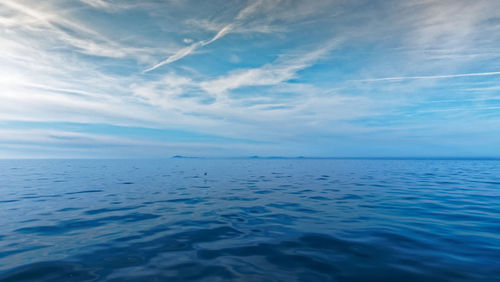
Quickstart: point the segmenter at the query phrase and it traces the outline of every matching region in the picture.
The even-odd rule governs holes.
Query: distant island
[[[307,157],[301,156],[296,157],[292,157],[274,156],[259,156],[255,155],[255,156],[248,157],[251,159],[304,159]]]
[[[171,158],[176,159],[202,159],[202,157],[194,156],[188,156],[176,155]]]
[[[255,159],[270,160],[274,159],[279,160],[279,159],[288,160],[500,160],[500,158],[496,157],[410,157],[347,157],[320,157],[298,156],[260,156],[256,155],[250,156],[242,156],[238,157],[233,156],[227,157],[213,157],[191,156],[174,155],[171,159]]]
[[[190,156],[175,155],[171,157],[174,159],[207,159],[205,158],[214,159],[319,159],[316,157],[308,157],[300,156],[294,157],[274,156],[259,156],[255,155],[253,156],[233,157],[210,157]]]

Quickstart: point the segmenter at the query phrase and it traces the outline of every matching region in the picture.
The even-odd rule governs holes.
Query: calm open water
[[[342,281],[347,280],[370,281],[500,281],[500,161],[448,160],[218,160],[173,159],[169,160],[0,160],[0,281],[115,281],[231,280],[236,281]]]

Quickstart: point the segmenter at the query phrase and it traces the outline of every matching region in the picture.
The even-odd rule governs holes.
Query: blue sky
[[[322,1],[267,0],[263,1],[212,1],[48,0],[44,1],[2,0],[0,4],[0,158],[62,158],[169,157],[174,155],[221,156],[278,155],[282,156],[349,157],[500,157],[500,0]]]

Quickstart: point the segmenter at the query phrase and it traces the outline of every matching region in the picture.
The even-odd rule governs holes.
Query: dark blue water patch
[[[241,222],[245,222],[246,220],[244,215],[240,213],[236,213],[232,214],[222,214],[221,217]]]
[[[302,213],[315,214],[319,213],[318,212],[318,210],[311,209],[302,207],[301,208],[297,208],[292,211],[294,211]]]
[[[254,197],[245,197],[231,196],[229,197],[223,197],[219,198],[222,200],[229,201],[236,201],[249,202],[258,200],[260,198]]]
[[[85,211],[84,213],[90,215],[100,214],[119,211],[124,211],[137,209],[141,207],[142,206],[132,206],[134,207],[129,207],[111,208],[105,208],[90,210]]]
[[[330,200],[329,198],[321,196],[313,196],[308,198],[311,198],[309,199],[324,201]]]
[[[360,196],[352,194],[348,194],[338,200],[360,200],[363,198]]]
[[[61,195],[56,194],[54,195],[40,195],[30,196],[26,196],[20,197],[23,199],[32,199],[49,198],[58,198],[63,196]]]
[[[252,214],[263,214],[270,213],[270,210],[266,209],[265,207],[259,206],[255,206],[251,207],[243,207],[240,209],[247,213]]]
[[[74,192],[70,192],[64,193],[67,195],[82,194],[93,193],[97,193],[102,192],[105,190],[100,190],[97,189],[93,190],[86,190]]]
[[[63,221],[58,224],[54,225],[43,225],[30,227],[18,228],[15,232],[28,234],[51,235],[55,235],[62,234],[70,232],[81,229],[85,229],[92,228],[104,225],[109,222],[115,222],[130,223],[157,218],[159,217],[159,215],[139,213],[132,213],[127,215],[119,216],[111,216],[88,220],[69,220]]]
[[[66,262],[42,262],[17,268],[8,274],[0,277],[1,280],[6,282],[13,281],[94,281],[100,277],[95,274],[93,270],[85,268],[78,264]]]
[[[73,211],[80,210],[83,208],[77,208],[69,207],[67,208],[63,208],[56,211],[58,212],[62,212]]]
[[[156,275],[132,275],[109,280],[110,281],[182,281],[205,280],[209,281],[212,279],[225,281],[224,280],[229,281],[234,278],[232,272],[226,267],[218,265],[205,265],[198,263],[189,262],[172,266],[158,271]],[[164,273],[163,275],[159,273]]]
[[[296,195],[306,195],[311,193],[315,191],[309,189],[305,189],[303,190],[291,192],[289,192],[289,194]]]
[[[301,205],[297,203],[294,203],[281,202],[277,203],[271,203],[266,206],[277,208],[280,209],[291,210],[295,210],[295,209],[300,207]]]
[[[377,230],[369,233],[376,239],[387,241],[384,245],[390,246],[392,248],[398,247],[401,248],[409,248],[417,250],[421,250],[432,251],[432,245],[422,241],[416,240],[411,237],[401,235],[396,233],[385,231]]]
[[[281,213],[276,213],[272,214],[266,215],[262,217],[262,220],[266,221],[270,223],[277,223],[281,225],[287,226],[288,225],[292,225],[299,219],[295,216]]]
[[[25,252],[27,252],[44,248],[48,247],[46,246],[28,246],[30,247],[21,248],[17,248],[13,250],[4,250],[0,251],[0,258],[2,258],[17,254]]]
[[[194,188],[203,189],[208,189],[212,187],[210,186],[196,185],[192,187]]]
[[[382,188],[387,187],[389,187],[389,185],[384,184],[380,184],[374,183],[376,184],[371,184],[371,186],[376,187]]]
[[[204,198],[196,197],[194,198],[179,198],[175,199],[163,200],[160,202],[171,203],[179,203],[192,204],[196,204],[204,202],[205,200]]]
[[[256,191],[253,193],[258,194],[270,194],[274,192],[271,190],[259,190],[261,191]]]
[[[20,200],[0,200],[0,203],[8,203],[17,202]]]
[[[131,236],[127,236],[118,238],[113,241],[120,242],[125,242],[129,241],[136,240],[143,238],[143,236],[141,235],[135,235]]]
[[[214,219],[212,220],[189,220],[175,221],[170,223],[169,226],[172,227],[182,228],[188,225],[191,227],[195,227],[195,226],[199,229],[203,227],[207,229],[213,228],[216,227],[224,226],[225,224],[224,222],[219,220]]]

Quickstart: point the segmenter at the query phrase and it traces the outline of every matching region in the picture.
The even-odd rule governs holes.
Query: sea
[[[158,160],[0,160],[0,281],[406,281],[500,281],[500,160],[418,159],[180,159]]]

